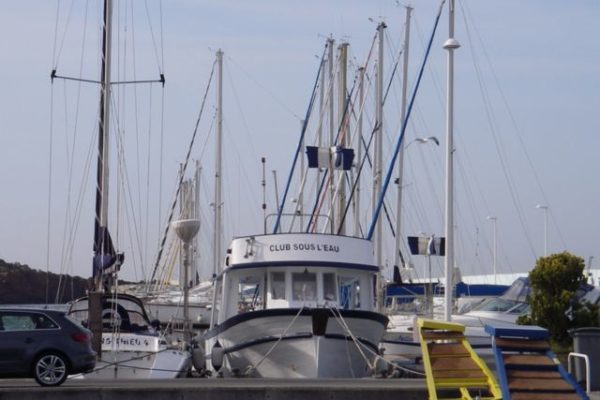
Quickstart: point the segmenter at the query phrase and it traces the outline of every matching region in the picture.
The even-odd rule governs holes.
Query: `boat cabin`
[[[250,311],[283,308],[320,308],[329,307],[341,309],[374,310],[374,292],[377,270],[372,259],[372,243],[362,239],[329,235],[303,234],[277,234],[235,239],[228,251],[226,266],[223,276],[222,309],[219,313],[221,319],[226,319],[234,315]]]

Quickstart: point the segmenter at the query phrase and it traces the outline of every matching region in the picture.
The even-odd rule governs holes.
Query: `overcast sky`
[[[267,157],[267,202],[270,213],[276,209],[272,170],[276,170],[280,193],[287,177],[326,37],[350,43],[351,82],[356,67],[365,61],[378,21],[387,22],[385,67],[388,79],[403,39],[405,7],[392,0],[354,1],[232,1],[116,1],[117,31],[122,35],[115,45],[119,65],[136,64],[136,79],[155,79],[161,71],[167,76],[164,92],[156,84],[117,93],[131,103],[137,101],[137,111],[116,111],[128,141],[127,168],[139,194],[132,194],[143,210],[135,215],[137,230],[121,221],[118,241],[133,265],[123,272],[126,278],[141,279],[152,265],[163,221],[168,211],[179,165],[184,159],[217,49],[225,50],[224,117],[225,144],[224,171],[225,243],[233,236],[263,232],[260,156]],[[535,205],[548,205],[548,253],[569,251],[587,260],[598,253],[600,230],[600,186],[598,152],[600,145],[600,24],[600,2],[593,0],[558,1],[457,0],[456,39],[463,45],[456,53],[456,104],[455,108],[457,261],[465,274],[492,272],[492,216],[497,218],[499,271],[509,272],[528,271],[544,250],[544,211]],[[0,258],[40,269],[89,276],[91,268],[95,163],[94,159],[98,87],[50,80],[53,67],[61,75],[99,78],[99,2],[28,0],[3,3],[0,25],[2,39],[0,108],[2,127],[0,146]],[[412,145],[407,149],[403,235],[443,234],[445,53],[441,46],[449,34],[444,10],[406,138],[437,136],[441,146]],[[413,86],[440,2],[432,0],[413,1],[409,78],[409,88]],[[214,93],[211,88],[204,118],[192,156],[203,164],[203,190],[209,199],[212,192],[213,144],[209,133],[214,110]],[[385,111],[386,148],[391,148],[398,134],[398,101],[400,82],[395,79]],[[210,253],[212,214],[208,198],[202,209],[202,252]],[[383,260],[388,267],[393,264],[393,251],[389,247]],[[143,243],[140,250],[129,250],[128,241]],[[143,167],[151,168],[150,176],[133,172]],[[112,219],[129,206],[118,210],[112,202]],[[114,76],[133,76],[124,67]],[[395,211],[395,188],[389,199]],[[159,157],[161,125],[163,149]],[[423,260],[411,260],[420,269]],[[113,188],[110,196],[123,195]],[[140,155],[147,147],[151,155]]]

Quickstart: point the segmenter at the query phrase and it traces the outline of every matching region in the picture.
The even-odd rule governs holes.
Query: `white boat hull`
[[[379,341],[385,329],[387,318],[377,313],[364,311],[341,312],[341,316],[326,309],[310,309],[298,310],[283,309],[252,312],[235,317],[215,329],[216,334],[208,340],[210,348],[218,341],[224,352],[224,361],[220,372],[226,375],[231,375],[273,378],[332,378],[365,377],[371,375]]]
[[[174,348],[169,348],[159,336],[154,336],[130,333],[115,334],[109,333],[102,333],[102,349],[101,356],[97,361],[94,371],[80,375],[87,379],[169,379],[181,377],[187,374],[191,365],[191,356],[189,352]]]
[[[85,374],[78,375],[77,377],[93,380],[138,379],[171,379],[185,376],[191,365],[191,357],[189,353],[177,350],[166,349],[159,352],[109,351],[103,351],[101,358],[97,361],[96,366],[93,371]]]

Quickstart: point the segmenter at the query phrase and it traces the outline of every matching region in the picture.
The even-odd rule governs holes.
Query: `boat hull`
[[[229,319],[208,334],[207,344],[210,349],[218,342],[224,354],[221,372],[225,375],[251,376],[269,378],[331,378],[364,377],[373,374],[373,364],[378,352],[377,346],[386,327],[387,317],[374,312],[354,310],[305,309],[270,309],[243,314]]]
[[[102,356],[96,363],[94,370],[85,374],[81,374],[75,377],[93,380],[138,379],[170,379],[184,377],[191,366],[191,357],[189,353],[173,349],[165,349],[158,352],[122,351],[102,351]]]
[[[185,376],[191,367],[191,353],[177,348],[169,348],[161,337],[140,334],[128,333],[115,334],[103,332],[101,357],[97,361],[94,370],[80,376],[89,379],[171,379]]]

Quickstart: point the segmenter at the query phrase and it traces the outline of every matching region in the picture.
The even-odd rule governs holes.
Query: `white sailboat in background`
[[[155,319],[160,320],[161,326],[166,327],[178,337],[183,337],[184,289],[186,284],[182,248],[171,229],[169,236],[171,240],[167,240],[164,246],[169,247],[159,264],[154,279],[149,279],[148,283],[137,284],[119,288],[126,293],[133,294],[142,299],[149,314]],[[188,313],[192,329],[196,330],[207,329],[210,321],[213,286],[212,280],[201,280],[207,274],[201,270],[207,267],[202,260],[202,249],[196,239],[190,245],[190,268],[188,272]],[[182,181],[179,199],[179,219],[200,219],[199,209],[200,205],[199,190],[201,169],[198,160],[193,178]],[[175,265],[180,266],[178,281],[173,281]]]
[[[94,346],[99,356],[95,370],[82,376],[87,379],[135,379],[174,378],[187,374],[191,365],[191,354],[185,347],[185,343],[172,346],[159,330],[157,324],[150,321],[142,303],[137,297],[116,293],[117,274],[124,260],[123,253],[116,253],[108,228],[108,145],[111,102],[111,80],[112,0],[105,0],[104,7],[103,41],[102,50],[99,137],[96,204],[93,269],[94,289],[89,295],[77,300],[70,305],[68,314],[89,328],[94,334]],[[52,78],[66,78],[57,75],[53,70]]]
[[[163,236],[154,268],[147,284],[133,289],[140,294],[152,314],[170,329],[183,333],[180,328],[182,322],[183,304],[187,304],[186,312],[194,329],[199,330],[206,329],[214,317],[214,281],[223,259],[221,248],[222,224],[222,119],[223,51],[217,50],[214,68],[217,72],[217,79],[215,161],[214,215],[212,249],[212,275],[210,279],[201,280],[201,277],[206,277],[209,263],[201,263],[195,266],[195,274],[188,274],[189,280],[181,279],[185,274],[180,272],[180,283],[171,289],[165,283],[171,275],[171,271],[165,274],[165,265],[172,265],[179,258],[181,266],[183,257],[176,251],[168,251],[166,242],[174,235],[169,235],[171,221],[174,215],[177,202],[179,199],[181,219],[199,219],[200,198],[199,194],[200,176],[200,168],[197,163],[193,179],[184,181],[184,176],[194,142],[197,126],[191,141],[186,159],[180,171],[180,179],[176,193],[180,193],[180,198],[175,197]],[[198,260],[200,251],[198,244],[193,242],[191,258]],[[212,80],[212,72],[206,92],[208,93]],[[187,296],[184,295],[185,288],[189,288]],[[201,108],[200,117],[204,106],[204,101]]]

